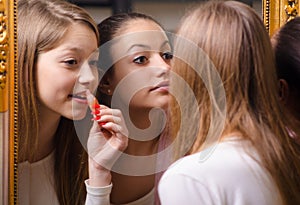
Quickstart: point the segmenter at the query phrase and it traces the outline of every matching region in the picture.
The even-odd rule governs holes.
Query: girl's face
[[[166,108],[169,100],[169,82],[170,62],[172,57],[170,44],[166,35],[160,26],[149,20],[140,19],[136,20],[132,20],[126,24],[126,26],[117,37],[111,49],[114,63],[113,72],[108,76],[107,81],[112,92],[112,107],[115,102],[122,102],[126,105],[130,104],[130,109],[139,109]],[[114,96],[116,99],[114,102]]]
[[[38,98],[40,105],[39,109],[42,115],[62,117],[63,116],[70,119],[81,119],[86,115],[87,107],[86,90],[90,90],[92,92],[96,89],[98,82],[97,68],[93,67],[90,63],[94,58],[90,58],[87,62],[88,57],[97,49],[97,41],[95,33],[86,25],[82,23],[74,23],[69,28],[63,39],[57,44],[58,46],[51,50],[39,54],[36,66],[37,72],[37,78]]]

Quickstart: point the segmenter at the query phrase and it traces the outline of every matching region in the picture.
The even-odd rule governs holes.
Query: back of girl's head
[[[299,99],[300,101],[300,41],[300,17],[297,17],[292,20],[288,22],[272,37],[274,50],[275,52],[276,62],[278,77],[286,80],[288,84],[290,89],[294,92],[298,92]]]
[[[211,61],[214,68],[204,68],[200,66],[193,68],[188,67],[186,63],[183,63],[175,59],[173,69],[181,75],[186,76],[186,80],[194,90],[200,105],[201,115],[205,118],[209,117],[212,110],[208,109],[211,100],[201,79],[192,69],[204,70],[215,69],[219,74],[223,84],[225,90],[227,111],[225,131],[233,130],[245,125],[241,125],[241,121],[243,117],[250,116],[259,118],[258,114],[264,113],[269,109],[269,101],[275,101],[272,91],[276,92],[276,78],[275,69],[270,41],[268,35],[261,19],[252,8],[242,3],[234,1],[210,1],[201,5],[186,15],[181,23],[177,33],[180,36],[191,41],[205,53]],[[175,51],[174,56],[183,56],[190,63],[194,65],[202,65],[204,54],[192,52],[188,44],[179,41],[175,46]],[[208,125],[200,128],[203,133],[207,132]],[[194,78],[190,78],[188,73],[194,73]],[[209,124],[209,118],[203,121]]]
[[[190,47],[190,42],[179,40],[175,43],[173,69],[178,74],[190,85],[199,104],[199,110],[189,110],[192,101],[186,101],[185,111],[190,113],[180,121],[189,121],[190,126],[182,132],[179,148],[195,138],[190,139],[196,127],[200,131],[196,132],[196,139],[190,153],[200,151],[207,135],[212,122],[210,118],[213,114],[210,103],[216,101],[221,97],[225,97],[216,92],[214,97],[209,95],[206,88],[212,84],[217,88],[224,85],[226,100],[226,107],[225,126],[221,136],[237,134],[250,142],[260,158],[259,162],[270,174],[274,180],[280,192],[284,204],[300,204],[299,192],[300,180],[299,147],[289,135],[286,129],[286,123],[292,123],[281,107],[277,98],[278,87],[274,57],[269,36],[261,19],[252,8],[239,2],[233,1],[210,1],[203,4],[185,16],[178,30],[178,35],[187,39],[203,50],[204,54]],[[218,84],[211,78],[209,72],[209,70],[216,69],[223,83]],[[179,94],[178,99],[186,99],[186,94],[181,87],[176,87],[176,82],[171,89],[178,90]],[[202,79],[196,71],[200,73],[207,73],[207,79]],[[178,108],[172,104],[171,112],[176,114]],[[193,115],[200,112],[200,119],[195,121]],[[205,55],[210,59],[211,63],[202,63],[206,60]],[[176,58],[182,56],[184,60]],[[176,131],[178,127],[171,128]],[[178,121],[173,115],[173,120]],[[171,124],[178,126],[176,122]],[[203,80],[207,82],[204,86]],[[291,175],[296,177],[291,179]],[[194,67],[189,66],[187,62]],[[214,133],[219,136],[219,133]]]

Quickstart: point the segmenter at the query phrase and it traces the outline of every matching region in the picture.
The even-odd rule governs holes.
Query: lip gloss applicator
[[[100,109],[101,107],[96,97],[88,90],[86,92],[88,104],[90,109],[91,109],[93,116],[94,117],[93,120],[98,121],[99,121],[101,117],[100,114]],[[105,124],[105,122],[98,122],[99,127],[100,126]]]

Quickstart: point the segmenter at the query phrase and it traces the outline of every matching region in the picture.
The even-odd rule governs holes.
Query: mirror
[[[8,204],[17,204],[17,130],[17,80],[17,68],[16,59],[17,48],[16,25],[16,0],[0,0],[0,122],[0,182],[1,186],[0,193],[0,203],[5,205]]]
[[[16,4],[17,0],[0,0],[0,72],[0,187],[0,204],[6,205],[9,204],[18,204],[18,196],[17,198],[18,188],[17,184],[18,180],[17,169],[18,144],[17,121],[18,117],[17,110],[18,106],[17,95],[17,58],[16,18],[17,13],[16,8]],[[262,17],[270,36],[282,25],[299,14],[300,6],[297,0],[279,0],[275,1],[267,0],[262,0]],[[170,1],[165,1],[170,4]]]

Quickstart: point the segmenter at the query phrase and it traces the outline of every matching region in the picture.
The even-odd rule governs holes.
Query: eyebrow
[[[130,47],[127,51],[128,52],[134,48],[135,47],[139,47],[144,48],[150,50],[151,48],[152,47],[142,44],[135,44],[131,46]]]
[[[61,48],[61,50],[66,51],[81,52],[84,50],[84,45],[82,45],[78,46],[78,45],[67,44],[65,45]]]
[[[170,48],[171,46],[171,45],[169,41],[167,40],[165,41],[164,41],[160,48],[162,48],[167,44],[169,44]]]
[[[128,50],[126,51],[128,52],[135,47],[139,47],[149,50],[151,50],[151,47],[147,45],[141,44],[135,44],[131,46],[130,46]],[[166,44],[170,44],[168,40],[164,41],[160,47],[161,48],[163,48]]]

